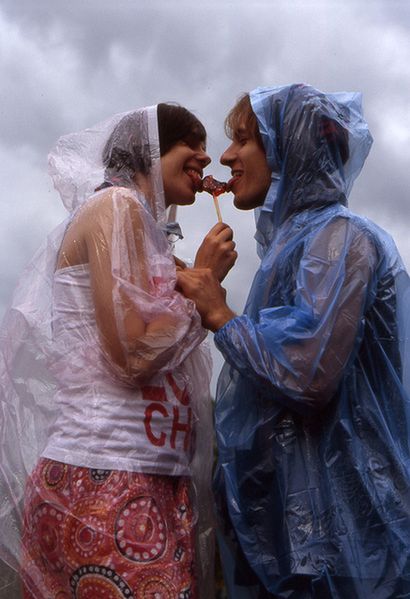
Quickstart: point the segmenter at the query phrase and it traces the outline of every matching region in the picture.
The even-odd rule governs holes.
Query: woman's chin
[[[176,200],[174,203],[181,206],[186,206],[191,205],[195,202],[196,198],[194,193],[192,196],[183,198],[179,197],[177,202]]]
[[[193,194],[192,196],[186,197],[182,197],[180,196],[168,199],[169,198],[165,198],[165,204],[167,208],[171,205],[176,205],[180,206],[191,205],[195,202],[195,195]]]

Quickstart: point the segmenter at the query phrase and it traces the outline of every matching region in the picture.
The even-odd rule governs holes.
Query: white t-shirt
[[[54,277],[53,333],[56,349],[55,361],[50,366],[58,380],[58,390],[55,397],[59,410],[59,414],[50,431],[48,442],[42,456],[73,465],[101,469],[112,469],[171,475],[188,475],[193,449],[196,412],[193,401],[189,376],[183,364],[173,374],[159,375],[152,379],[148,385],[139,388],[128,386],[115,378],[108,368],[99,342],[90,282],[89,266],[85,264],[57,270]],[[200,347],[192,353],[201,352]]]

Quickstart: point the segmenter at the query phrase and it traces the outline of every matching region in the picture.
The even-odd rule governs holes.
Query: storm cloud
[[[0,209],[0,312],[5,309],[22,268],[48,232],[65,217],[65,212],[47,174],[47,153],[60,135],[89,126],[116,112],[165,101],[177,101],[195,112],[208,129],[208,151],[214,160],[207,172],[225,180],[230,174],[217,162],[227,142],[223,132],[223,117],[239,95],[258,86],[302,82],[309,83],[325,91],[362,91],[364,110],[374,138],[374,147],[349,199],[351,208],[377,222],[393,235],[406,263],[410,266],[409,216],[410,100],[410,9],[408,1],[307,1],[202,1],[192,2],[165,0],[108,1],[3,0],[0,9],[0,158],[2,187]],[[229,195],[221,197],[223,218],[234,227],[239,255],[237,265],[226,281],[231,307],[240,312],[256,265],[253,214],[235,212]],[[181,209],[178,214],[186,236],[177,249],[182,258],[192,258],[201,239],[216,220],[212,202],[202,194],[194,207]]]

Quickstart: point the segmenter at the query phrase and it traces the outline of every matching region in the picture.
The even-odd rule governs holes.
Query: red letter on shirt
[[[147,401],[155,401],[166,402],[167,400],[165,389],[163,387],[151,386],[144,386],[142,390],[143,399]]]
[[[153,445],[160,446],[164,446],[166,439],[166,434],[162,431],[159,436],[155,436],[152,431],[151,425],[152,415],[154,411],[161,413],[163,417],[168,417],[168,413],[166,409],[162,404],[158,403],[152,403],[147,407],[145,411],[144,424],[146,433],[148,438]]]
[[[185,386],[182,390],[179,388],[176,383],[173,377],[169,372],[166,376],[166,378],[175,396],[181,404],[185,406],[189,404],[190,400],[188,393]]]
[[[179,431],[185,433],[184,440],[184,450],[187,451],[190,439],[191,428],[192,412],[191,408],[188,408],[188,423],[183,423],[179,421],[179,407],[173,407],[173,421],[171,437],[170,443],[172,448],[175,449],[176,436]]]

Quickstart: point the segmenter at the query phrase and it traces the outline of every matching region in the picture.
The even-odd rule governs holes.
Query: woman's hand
[[[211,331],[215,331],[222,327],[222,326],[237,315],[226,305],[226,292],[214,274],[209,268],[199,269],[194,268],[181,271],[177,273],[177,287],[186,297],[191,299],[195,302],[197,310],[201,316],[203,326]]]
[[[233,231],[229,226],[223,223],[217,223],[209,232],[205,237],[196,255],[194,268],[205,269],[210,269],[220,283],[223,280],[229,271],[233,266],[237,258],[237,253],[235,250],[235,243],[233,240]]]

